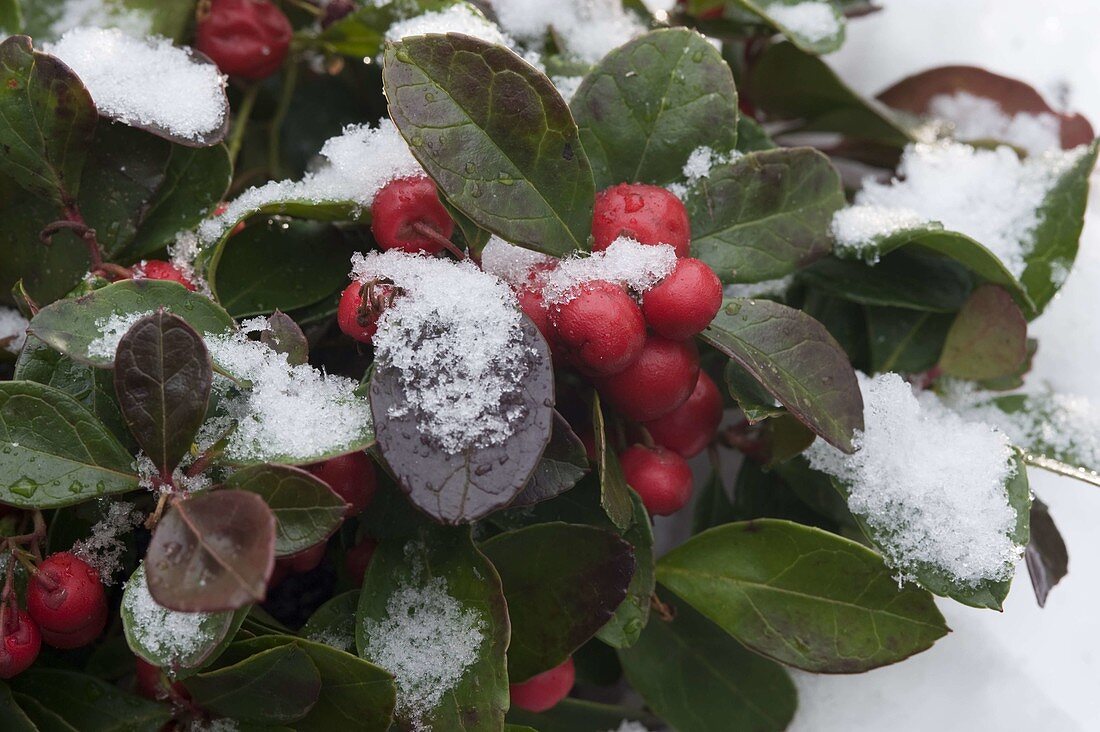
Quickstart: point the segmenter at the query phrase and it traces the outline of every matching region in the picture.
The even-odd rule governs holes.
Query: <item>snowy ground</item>
[[[1096,638],[1096,606],[1100,598],[1100,489],[1032,470],[1032,488],[1048,505],[1066,540],[1071,558],[1069,575],[1050,595],[1046,609],[1038,609],[1023,565],[1003,614],[974,610],[946,601],[940,604],[954,632],[929,651],[902,664],[858,676],[798,676],[801,704],[793,729],[799,732],[868,732],[888,729],[894,732],[980,730],[1063,732],[1098,729],[1100,716],[1100,643]],[[1100,4],[1093,0],[880,0],[886,11],[851,23],[845,48],[827,59],[861,92],[873,94],[902,77],[931,66],[968,62],[1029,81],[1056,103],[1065,103],[1100,123],[1100,44],[1095,43],[1100,24]],[[1032,381],[1045,380],[1061,392],[1085,395],[1100,405],[1100,318],[1100,193],[1095,191],[1078,262],[1061,294],[1031,330],[1041,344]]]

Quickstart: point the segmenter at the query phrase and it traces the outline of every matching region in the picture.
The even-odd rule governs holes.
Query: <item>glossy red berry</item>
[[[694,390],[699,372],[699,356],[694,341],[674,341],[650,334],[638,359],[623,371],[612,376],[596,379],[595,383],[602,397],[622,415],[635,421],[644,422],[655,420],[670,413],[685,402]]]
[[[42,639],[37,625],[27,612],[9,604],[4,610],[4,621],[0,631],[0,679],[11,679],[31,666],[39,654]]]
[[[27,583],[27,610],[39,626],[47,643],[56,647],[67,648],[77,647],[95,638],[102,630],[106,621],[106,598],[103,585],[97,572],[83,560],[68,552],[58,552],[48,557],[39,564],[36,574]]]
[[[271,76],[280,68],[287,54],[293,33],[292,27],[284,12],[267,0],[212,0],[209,13],[198,22],[196,33],[196,48],[211,58],[221,71],[229,75],[256,80]]]
[[[343,292],[338,306],[337,317],[338,325],[345,334],[360,342],[371,343],[377,330],[379,318],[392,303],[397,293],[397,288],[391,284],[377,283],[365,285],[359,282],[353,282]]]
[[[684,506],[690,499],[692,494],[693,476],[689,465],[681,456],[662,447],[650,448],[635,444],[622,452],[619,457],[626,481],[638,494],[650,514],[665,516],[673,514]]]
[[[440,200],[435,183],[427,176],[414,176],[391,181],[377,193],[371,207],[371,228],[377,243],[384,250],[396,249],[412,253],[435,254],[446,248],[445,240],[449,240],[454,230],[454,222]]]
[[[196,286],[177,266],[162,260],[148,260],[143,262],[135,268],[135,274],[142,278],[156,280],[174,281],[182,285],[191,291],[196,291]]]
[[[526,285],[515,291],[518,304],[522,312],[528,316],[545,339],[553,346],[554,341],[552,329],[550,325],[549,311],[540,289],[534,285]]]
[[[348,504],[346,515],[350,517],[360,513],[371,503],[377,488],[377,477],[373,461],[364,452],[356,452],[330,459],[322,463],[313,465],[308,468],[311,473],[324,482]]]
[[[275,563],[285,565],[287,572],[298,574],[309,572],[318,567],[325,556],[327,546],[327,542],[323,541],[315,545],[292,555],[278,558]]]
[[[604,190],[596,196],[592,230],[594,251],[602,251],[620,237],[625,236],[644,244],[668,244],[674,247],[679,258],[689,256],[691,235],[690,221],[683,203],[672,193],[662,187],[640,184],[629,184],[623,183]]]
[[[349,576],[357,586],[361,586],[368,568],[378,544],[374,538],[364,537],[359,542],[348,549],[345,555],[345,566]]]
[[[512,706],[530,712],[539,713],[550,709],[567,696],[575,681],[575,671],[573,659],[571,657],[558,666],[539,674],[523,682],[510,685],[510,698]]]
[[[644,424],[656,443],[687,458],[701,453],[714,438],[723,415],[723,401],[717,385],[705,372],[700,371],[695,388],[687,401],[665,416]]]
[[[625,289],[618,285],[604,281],[592,281],[579,286],[566,301],[552,306],[550,312],[550,325],[562,355],[584,372],[596,376],[607,376],[621,372],[633,363],[640,355],[646,339],[646,326],[641,310]]]
[[[645,293],[642,298],[642,311],[649,326],[656,333],[670,339],[679,340],[690,338],[704,330],[710,323],[721,308],[723,293],[721,281],[709,266],[700,260],[692,258],[682,258],[666,278]]]

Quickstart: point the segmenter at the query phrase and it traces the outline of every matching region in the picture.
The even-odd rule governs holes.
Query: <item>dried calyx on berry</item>
[[[252,80],[259,80],[272,75],[280,68],[288,52],[293,32],[292,26],[283,11],[267,0],[211,0],[208,11],[198,19],[196,34],[196,48],[205,54],[226,74]]]
[[[391,282],[382,280],[373,280],[365,283],[353,282],[342,293],[337,314],[338,325],[345,334],[358,341],[369,344],[376,333],[379,319],[401,293],[400,289]]]

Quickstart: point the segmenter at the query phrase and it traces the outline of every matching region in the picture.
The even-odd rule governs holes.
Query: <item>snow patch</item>
[[[430,12],[399,21],[390,26],[385,35],[386,41],[396,41],[405,37],[429,34],[459,33],[471,36],[493,44],[511,47],[515,45],[514,40],[504,34],[496,24],[486,18],[478,9],[466,3],[459,3],[440,11]]]
[[[646,28],[636,16],[623,8],[620,0],[562,0],[558,2],[547,2],[543,0],[490,0],[502,27],[508,34],[536,50],[543,48],[547,32],[551,29],[564,45],[563,51],[589,63],[596,63],[612,50],[645,32]]]
[[[97,571],[102,582],[108,586],[114,585],[114,576],[122,569],[122,560],[126,547],[122,538],[143,522],[143,515],[134,505],[123,501],[103,501],[106,511],[102,518],[93,525],[89,537],[75,542],[72,548],[73,553],[84,560]]]
[[[813,43],[821,42],[834,37],[840,33],[841,26],[834,8],[830,3],[819,0],[811,0],[790,5],[779,2],[773,2],[765,7],[766,14],[781,28]]]
[[[29,322],[17,309],[0,306],[0,348],[14,354],[20,353],[26,341],[26,332]]]
[[[886,238],[902,232],[929,227],[940,228],[940,225],[907,208],[872,205],[852,205],[836,212],[831,222],[830,231],[835,240],[838,255],[855,257],[862,256],[872,263],[878,262],[879,257],[878,249],[868,244],[876,244]]]
[[[638,294],[644,293],[669,275],[676,266],[677,260],[674,247],[667,244],[645,245],[626,237],[619,237],[606,250],[586,256],[572,256],[561,260],[558,267],[544,274],[543,298],[548,303],[568,302],[580,284],[598,280],[619,284]]]
[[[149,592],[143,562],[127,582],[122,602],[122,610],[133,618],[129,629],[140,645],[161,658],[184,659],[200,650],[207,639],[202,625],[213,616],[207,613],[187,613],[170,610],[158,604]]]
[[[96,319],[94,324],[100,335],[88,344],[87,351],[90,356],[113,360],[120,341],[135,323],[145,317],[154,314],[154,310],[125,313],[113,313],[109,316]]]
[[[932,116],[949,122],[953,128],[953,136],[963,142],[986,141],[995,141],[1007,143],[1034,155],[1060,148],[1061,126],[1058,116],[1047,112],[1035,113],[1021,112],[1010,115],[994,100],[959,91],[953,94],[943,94],[933,97],[929,102],[929,112]]]

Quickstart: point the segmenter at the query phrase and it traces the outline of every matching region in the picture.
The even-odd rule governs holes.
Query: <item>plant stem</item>
[[[227,145],[230,158],[235,169],[236,162],[243,140],[244,134],[248,125],[260,88],[259,83],[254,83],[247,88],[241,101]]]
[[[1043,455],[1025,452],[1022,457],[1025,464],[1037,467],[1062,476],[1076,479],[1094,486],[1100,487],[1100,476],[1094,471],[1083,469],[1076,469],[1066,464]]]
[[[296,59],[292,57],[286,66],[281,93],[276,111],[270,125],[268,144],[268,166],[270,170],[271,177],[276,180],[282,178],[281,171],[281,158],[280,139],[281,129],[290,105],[298,81],[298,64]]]
[[[442,246],[459,260],[465,260],[465,254],[460,251],[454,243],[429,225],[421,221],[414,222],[411,228],[417,233]]]

